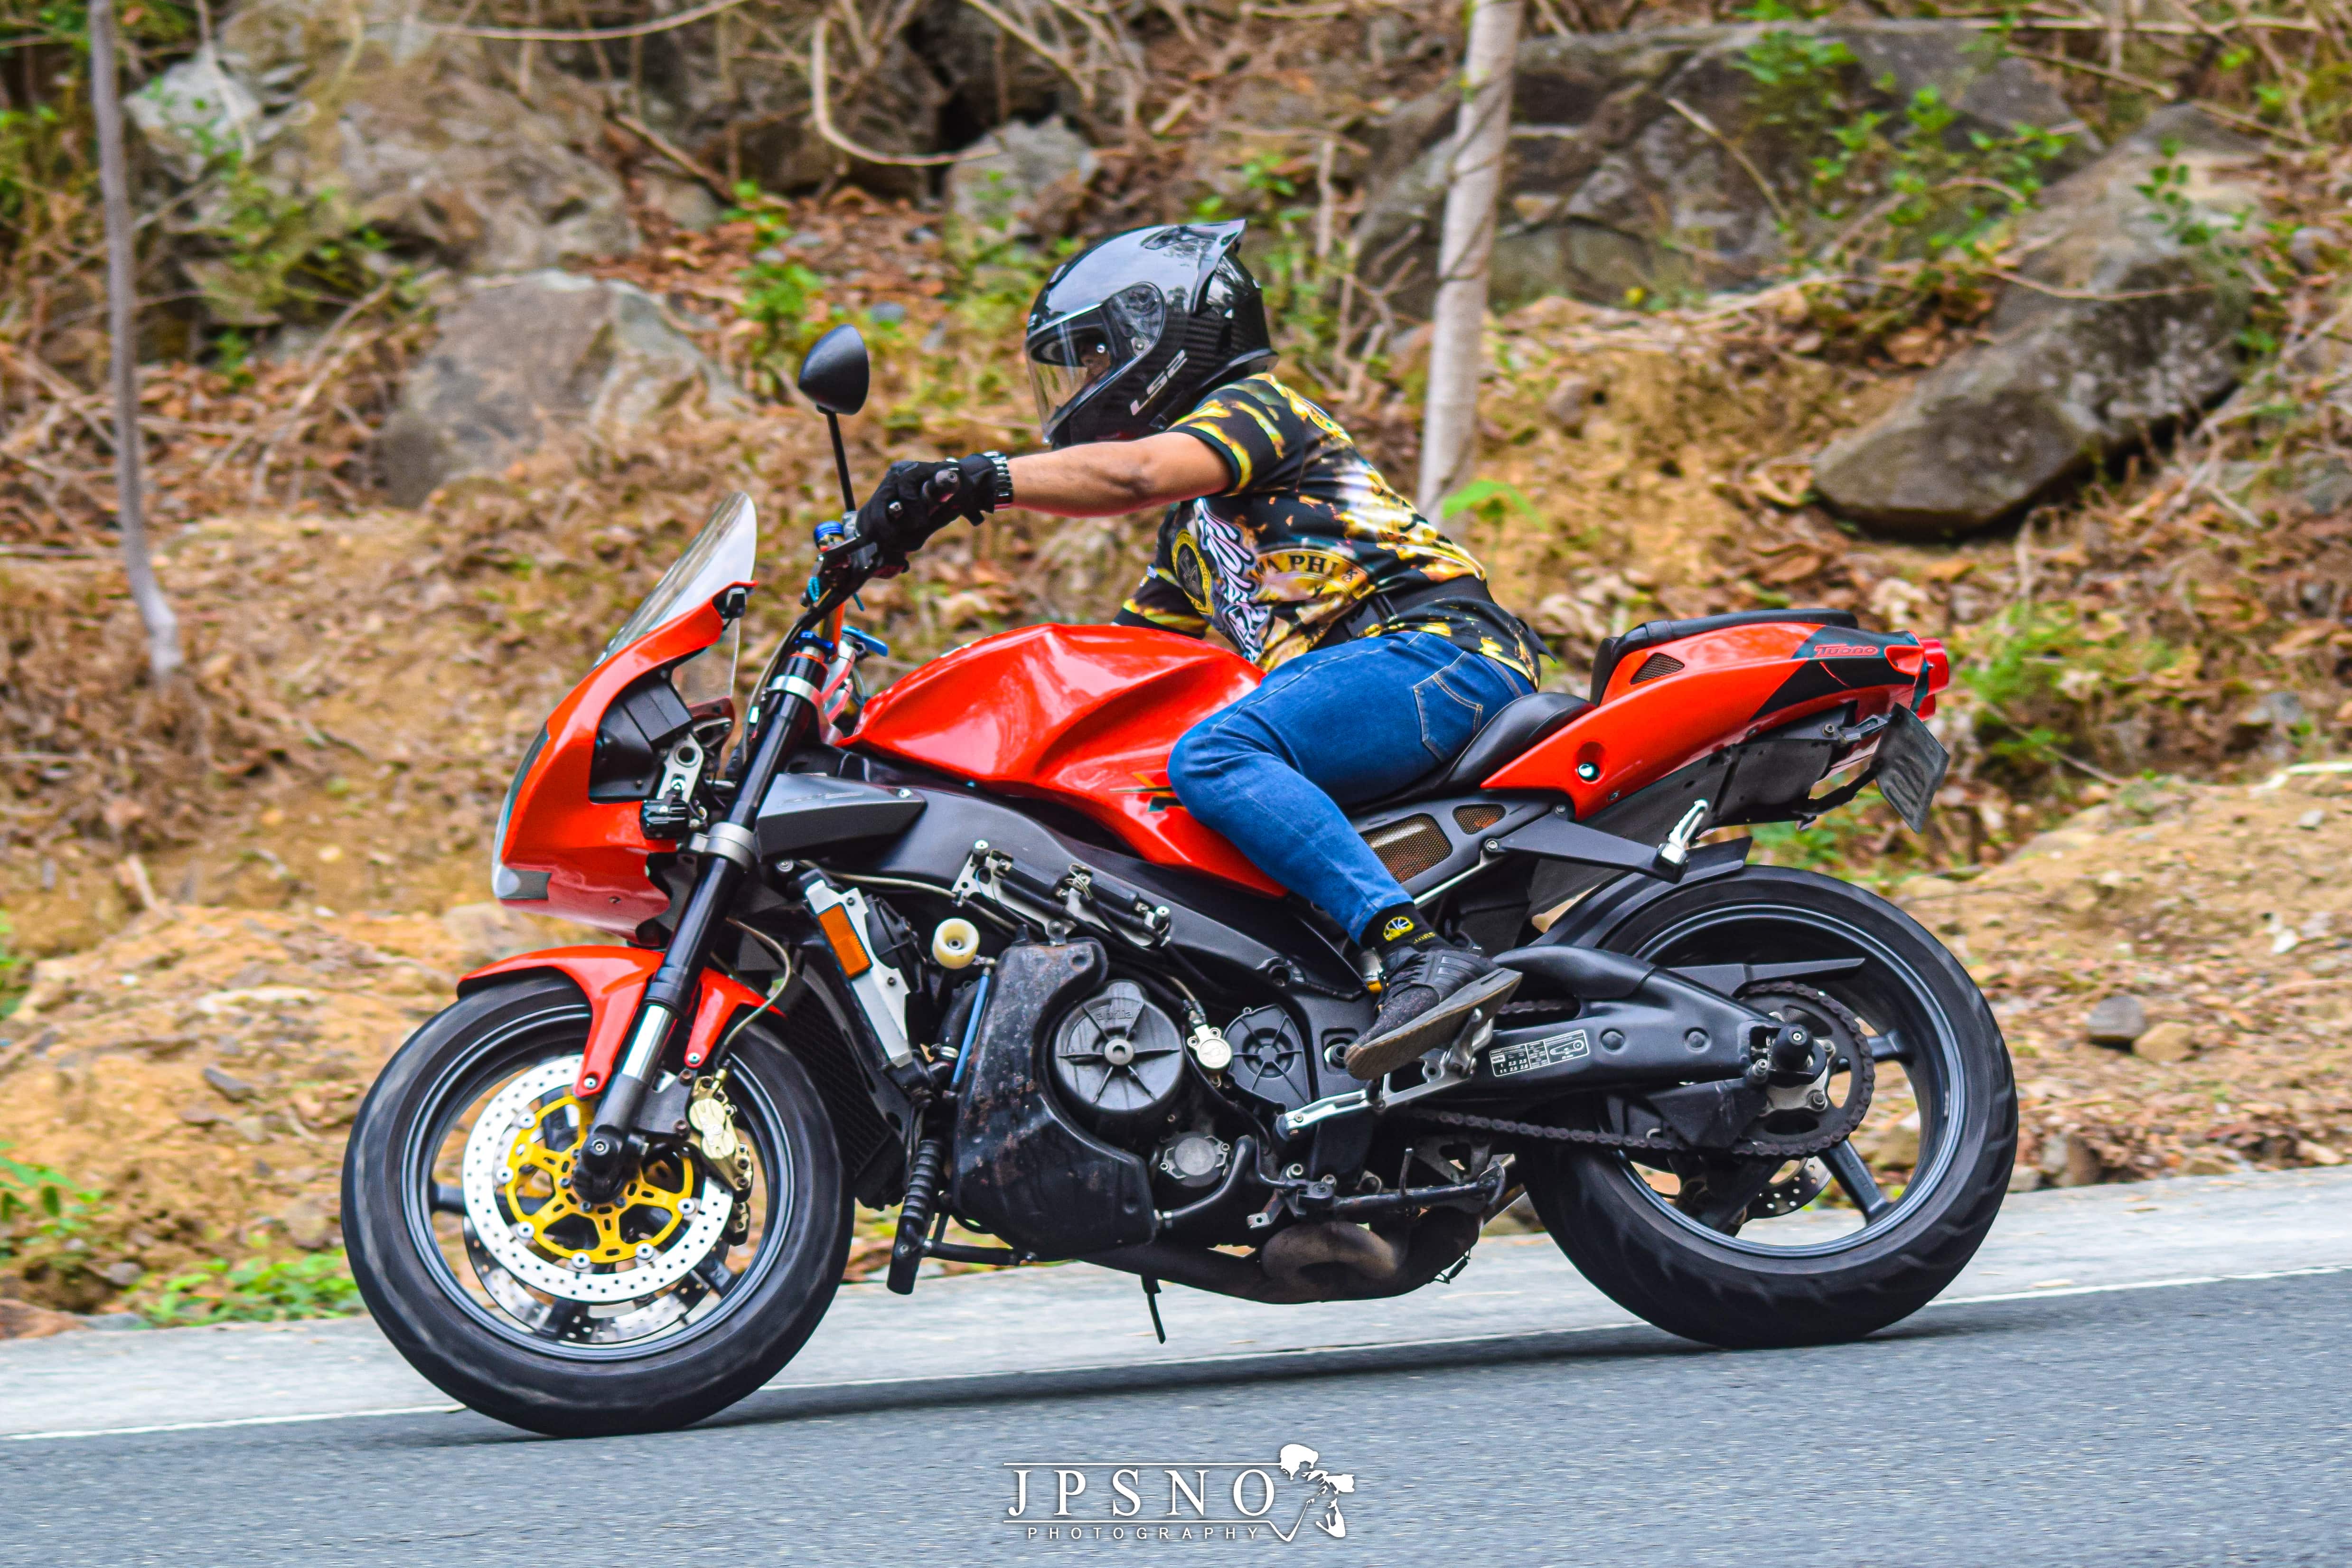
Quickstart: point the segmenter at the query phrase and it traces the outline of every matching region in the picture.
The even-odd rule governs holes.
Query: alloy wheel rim
[[[1829,939],[1866,962],[1857,973],[1807,981],[1869,1021],[1873,1043],[1895,1039],[1901,1054],[1875,1058],[1901,1065],[1920,1116],[1919,1153],[1902,1194],[1855,1228],[1816,1242],[1781,1244],[1715,1230],[1682,1210],[1642,1176],[1640,1167],[1621,1152],[1615,1162],[1620,1176],[1673,1226],[1715,1247],[1762,1258],[1795,1260],[1833,1258],[1880,1239],[1917,1215],[1952,1175],[1960,1130],[1971,1108],[1957,1027],[1915,967],[1858,925],[1782,905],[1737,904],[1692,912],[1643,940],[1633,955],[1664,964],[1703,962],[1696,956],[1675,957],[1677,948],[1704,937],[1718,937],[1739,926],[1777,928],[1785,936],[1802,934]],[[1822,1155],[1837,1173],[1839,1151],[1852,1150],[1852,1139]],[[1857,994],[1856,977],[1873,979],[1874,994]],[[1751,954],[1748,962],[1775,962],[1781,953]],[[1869,1174],[1858,1150],[1853,1150],[1853,1162]],[[1892,1026],[1885,1021],[1892,1008],[1901,1021]],[[1841,1172],[1836,1185],[1846,1188],[1846,1175]]]
[[[512,1274],[486,1245],[470,1214],[460,1215],[462,1250],[480,1293],[469,1288],[446,1251],[435,1215],[450,1211],[433,1199],[454,1131],[512,1084],[580,1055],[589,1014],[574,1005],[539,1013],[503,1025],[439,1074],[421,1100],[422,1113],[411,1119],[399,1162],[399,1204],[409,1243],[444,1296],[466,1316],[499,1338],[541,1353],[581,1362],[625,1360],[674,1348],[709,1332],[732,1316],[776,1266],[785,1242],[795,1179],[773,1101],[754,1077],[731,1075],[728,1091],[738,1106],[737,1131],[751,1150],[755,1174],[750,1202],[764,1198],[765,1220],[748,1241],[752,1252],[740,1271],[729,1270],[723,1288],[707,1274],[711,1258],[724,1262],[730,1249],[723,1237],[678,1277],[641,1300],[626,1297],[610,1303],[572,1303],[541,1317],[547,1300]],[[626,1337],[603,1341],[570,1337],[585,1320],[592,1333],[648,1310],[648,1305],[690,1293],[681,1310],[639,1321]]]

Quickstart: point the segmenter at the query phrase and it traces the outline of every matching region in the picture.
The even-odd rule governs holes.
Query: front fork
[[[770,784],[815,728],[824,661],[817,648],[803,643],[794,647],[756,700],[747,727],[748,758],[726,812],[689,844],[701,855],[698,871],[656,968],[641,995],[614,1077],[597,1100],[596,1114],[576,1162],[575,1177],[583,1196],[593,1199],[616,1189],[626,1172],[631,1129],[678,1022],[690,1015],[717,936],[743,883],[757,865],[756,817]]]

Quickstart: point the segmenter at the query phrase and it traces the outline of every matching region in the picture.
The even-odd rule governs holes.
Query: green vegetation
[[[2115,616],[2089,616],[2071,606],[2024,603],[2012,605],[1969,634],[1965,658],[1954,660],[1959,679],[1979,702],[1976,732],[1990,756],[2014,773],[2032,774],[2096,754],[2102,748],[2106,721],[2121,703],[2163,698],[2167,674],[2184,670],[2181,652],[2164,641],[2134,635]]]
[[[216,320],[229,325],[229,337],[215,345],[228,360],[230,372],[241,367],[249,346],[236,328],[266,324],[283,317],[318,320],[357,300],[378,286],[378,272],[369,262],[388,246],[371,227],[348,224],[338,193],[330,188],[305,197],[288,193],[256,169],[244,147],[199,132],[212,196],[197,205],[189,231],[210,257],[183,262]]]
[[[69,1176],[52,1168],[15,1160],[5,1153],[7,1144],[0,1144],[0,1264],[31,1252],[50,1250],[77,1239],[86,1229],[101,1194],[78,1185]]]
[[[163,1282],[159,1296],[139,1310],[149,1322],[163,1328],[241,1321],[271,1321],[354,1314],[363,1309],[343,1254],[337,1249],[289,1259],[254,1258],[234,1265],[221,1258]]]
[[[0,909],[0,1019],[13,1015],[29,986],[30,962],[16,952],[13,946],[13,924],[5,910]]]
[[[1806,216],[1787,219],[1790,241],[1817,247],[1823,261],[1857,249],[1929,262],[1982,268],[2001,219],[2035,203],[2046,168],[2072,144],[2069,136],[2021,123],[2006,137],[1974,131],[1956,144],[1951,132],[1958,114],[1934,85],[1920,86],[1905,100],[1887,108],[1896,89],[1892,77],[1862,82],[1856,58],[1843,41],[1812,33],[1775,27],[1734,61],[1753,80],[1752,103],[1759,120],[1811,152],[1807,160]],[[1761,0],[1741,15],[1763,22],[1809,20],[1818,13],[1782,0]]]
[[[1864,789],[1852,803],[1806,826],[1789,822],[1749,825],[1736,831],[1754,837],[1753,861],[1816,871],[1884,889],[1918,872],[1940,869],[1936,843],[1908,831],[1874,787]]]
[[[736,184],[737,206],[725,215],[731,221],[750,220],[755,227],[754,255],[751,263],[739,276],[746,289],[739,311],[758,328],[750,350],[751,391],[770,400],[782,397],[802,355],[832,322],[832,312],[820,308],[824,279],[814,270],[782,254],[793,231],[788,213],[751,181]]]

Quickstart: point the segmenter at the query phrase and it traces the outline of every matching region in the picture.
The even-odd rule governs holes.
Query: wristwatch
[[[991,482],[989,493],[983,503],[986,510],[992,511],[1011,503],[1013,499],[1013,486],[1009,458],[1002,452],[988,451],[978,455],[989,465]]]

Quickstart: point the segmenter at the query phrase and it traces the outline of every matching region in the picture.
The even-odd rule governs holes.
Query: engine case
[[[997,958],[956,1119],[953,1210],[965,1222],[1037,1258],[1064,1258],[1150,1241],[1157,1229],[1149,1171],[1141,1156],[1107,1144],[1064,1110],[1048,1083],[1049,1024],[1106,987],[1108,963],[1100,943],[1089,940],[1060,943],[1016,942]]]
[[[1097,1130],[1112,1135],[1164,1118],[1179,1101],[1185,1086],[1183,1035],[1173,1018],[1154,1004],[1135,982],[1122,978],[1079,1000],[1054,1028],[1051,1051],[1054,1080],[1076,1117]]]

